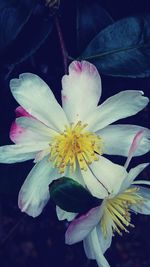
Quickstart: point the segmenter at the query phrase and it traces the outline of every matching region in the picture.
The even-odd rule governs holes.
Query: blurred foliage
[[[77,46],[78,54],[82,52],[92,39],[102,30],[110,24],[113,23],[113,19],[111,17],[104,8],[101,7],[100,2],[99,0],[93,0],[95,1],[87,0],[81,0],[83,1],[78,0],[77,5],[76,27],[77,35]]]
[[[19,1],[7,0],[1,0],[0,3],[0,53],[1,53],[5,50],[7,46],[13,42],[13,41],[21,31],[23,27],[27,22],[31,15],[36,4],[36,1],[28,0],[24,1],[24,0]]]
[[[37,51],[40,47],[46,40],[52,30],[52,22],[51,17],[46,7],[41,3],[35,0],[4,0],[0,6],[0,53],[1,61],[0,66],[13,65],[20,63],[25,60]]]
[[[87,59],[96,65],[100,71],[106,75],[128,77],[136,78],[137,77],[150,77],[150,14],[128,17],[115,22],[113,20],[109,14],[101,5],[99,0],[76,0],[73,4],[72,11],[67,4],[71,19],[67,34],[72,40],[76,40],[75,44],[67,42],[66,45],[70,54],[68,60],[72,58]],[[64,14],[63,5],[66,1],[61,1],[9,0],[2,0],[0,3],[0,56],[1,58],[0,65],[2,69],[7,66],[10,72],[11,72],[16,64],[20,64],[28,58],[35,54],[39,48],[47,42],[48,37],[51,33],[51,42],[55,44],[50,52],[51,57],[53,58],[53,51],[57,45],[59,39],[51,32],[54,25],[53,17],[57,16],[63,19]],[[63,20],[63,25],[61,25],[63,29],[67,28],[68,20]],[[59,67],[60,63],[56,56],[55,61],[55,65]]]

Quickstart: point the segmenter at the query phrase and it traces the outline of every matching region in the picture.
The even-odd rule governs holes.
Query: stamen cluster
[[[93,133],[84,130],[84,128],[88,125],[82,123],[80,120],[76,125],[72,124],[69,125],[71,126],[66,126],[64,132],[55,136],[50,145],[50,161],[52,161],[54,166],[60,169],[60,173],[64,173],[68,165],[72,169],[70,170],[75,171],[76,170],[77,162],[82,170],[87,170],[87,166],[93,162],[94,161],[98,160],[98,155],[102,155],[102,142],[101,138]]]
[[[134,226],[131,222],[131,211],[130,207],[133,205],[141,205],[143,201],[143,199],[138,193],[139,188],[138,187],[134,187],[126,190],[122,193],[118,195],[111,199],[107,199],[104,207],[104,211],[103,216],[100,223],[101,225],[102,231],[105,237],[106,237],[108,233],[107,226],[110,225],[112,229],[113,233],[116,232],[120,235],[122,235],[121,229],[122,230],[126,232],[129,233],[129,231],[125,228],[129,226],[131,227],[135,227]]]

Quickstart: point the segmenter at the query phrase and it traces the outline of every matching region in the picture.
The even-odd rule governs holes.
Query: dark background
[[[52,203],[48,204],[41,215],[35,219],[23,215],[18,208],[17,203],[17,194],[21,185],[26,177],[32,166],[32,162],[27,162],[10,165],[0,165],[0,262],[0,267],[54,267],[58,266],[69,267],[97,267],[96,261],[89,261],[86,257],[81,243],[71,246],[64,245],[64,235],[67,223],[58,221],[55,214],[55,209]],[[52,33],[46,42],[35,55],[24,62],[15,67],[8,77],[6,69],[1,67],[0,78],[0,141],[1,145],[10,144],[9,135],[9,131],[11,123],[15,116],[14,109],[18,106],[10,93],[9,86],[9,80],[17,76],[23,72],[32,72],[38,74],[48,83],[55,94],[56,98],[60,101],[61,78],[63,74],[63,67],[56,29],[54,28]],[[123,234],[123,237],[115,236],[111,248],[107,251],[106,256],[112,267],[150,267],[150,236],[149,232],[150,224],[149,216],[133,215],[133,222],[137,226],[129,232],[131,234]],[[128,0],[124,1],[110,0],[100,0],[101,6],[105,8],[115,20],[134,14],[150,13],[150,4],[148,0]],[[150,96],[150,78],[142,79],[134,79],[102,76],[103,93],[102,100],[122,90],[131,89],[139,89],[144,91],[145,95]],[[73,54],[74,49],[74,28],[73,24],[75,16],[75,1],[71,0],[64,0],[61,4],[61,12],[60,21],[66,44],[68,51]],[[149,128],[149,109],[147,108],[135,116],[123,121],[127,123],[139,124]],[[132,161],[135,165],[140,162],[149,162],[149,155],[146,155],[141,158],[137,158]],[[149,178],[150,172],[146,170],[140,177]],[[125,161],[119,157],[114,159],[122,163]],[[58,62],[56,65],[56,57]],[[23,41],[28,43],[28,40]]]

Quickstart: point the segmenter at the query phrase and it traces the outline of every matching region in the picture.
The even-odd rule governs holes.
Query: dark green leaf
[[[97,33],[113,22],[112,18],[110,16],[101,6],[99,0],[92,0],[94,1],[88,0],[78,0],[77,3],[77,36],[78,52],[82,52],[83,50],[93,38]]]
[[[51,199],[57,205],[61,208],[69,212],[82,213],[86,212],[92,208],[97,206],[101,204],[101,200],[96,198],[91,195],[89,191],[88,191],[81,185],[72,179],[64,177],[54,181],[49,187]]]
[[[4,48],[10,44],[16,37],[18,35],[22,28],[29,18],[36,4],[36,0],[1,0],[0,5],[0,52],[2,52]]]
[[[51,17],[47,15],[44,12],[40,14],[36,14],[32,15],[26,24],[21,32],[17,37],[9,49],[7,49],[4,55],[3,59],[8,61],[4,63],[10,64],[14,64],[14,65],[21,62],[25,60],[37,51],[45,41],[51,32],[52,30],[52,21]]]
[[[123,19],[114,23],[106,28],[97,35],[86,48],[81,57],[90,61],[96,65],[99,69],[101,73],[108,75],[118,76],[133,77],[146,77],[150,76],[150,15],[136,16]]]

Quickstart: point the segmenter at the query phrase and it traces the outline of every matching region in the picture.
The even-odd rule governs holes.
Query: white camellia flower
[[[16,109],[17,117],[11,128],[10,138],[16,144],[0,147],[0,163],[14,163],[34,159],[35,165],[24,182],[19,194],[19,206],[21,210],[34,217],[39,215],[49,199],[49,191],[48,186],[53,180],[65,175],[78,178],[78,182],[85,184],[92,194],[98,197],[104,197],[111,193],[114,188],[115,177],[123,177],[126,173],[125,169],[102,156],[103,154],[127,156],[131,141],[136,132],[143,130],[144,136],[138,149],[136,152],[136,156],[146,153],[150,150],[150,131],[143,127],[132,125],[109,125],[118,120],[135,114],[144,108],[149,102],[148,98],[144,97],[142,91],[131,90],[123,91],[109,98],[103,104],[98,105],[101,95],[101,80],[97,70],[93,65],[85,61],[79,62],[74,60],[69,67],[69,74],[62,77],[62,108],[58,103],[48,85],[40,78],[36,74],[27,73],[21,74],[18,79],[11,80],[10,85],[11,91],[15,99],[21,105]],[[122,180],[118,179],[116,187],[120,188]],[[111,176],[111,183],[106,177]],[[94,185],[97,190],[92,190]]]
[[[103,255],[110,246],[112,241],[112,238],[116,232],[120,235],[122,235],[122,231],[129,232],[128,227],[135,227],[131,222],[131,212],[145,214],[150,216],[150,189],[139,185],[150,185],[150,181],[140,180],[134,181],[137,176],[150,164],[146,163],[139,165],[134,168],[130,169],[126,176],[120,178],[122,182],[121,187],[116,189],[116,184],[118,183],[118,179],[113,179],[114,189],[115,193],[110,193],[109,196],[104,198],[100,206],[93,208],[85,214],[72,221],[67,230],[65,236],[66,244],[71,245],[78,242],[83,240],[85,252],[88,258],[96,260],[99,267],[111,267]],[[139,132],[135,137],[132,144],[129,152],[129,156],[125,164],[127,168],[131,159],[134,154],[138,144],[142,137],[143,133]],[[67,213],[63,218],[75,218],[77,214],[71,214]],[[111,176],[107,178],[112,185]]]

